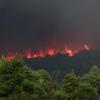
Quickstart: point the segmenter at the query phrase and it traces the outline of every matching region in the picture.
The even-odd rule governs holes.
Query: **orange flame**
[[[11,60],[13,60],[14,56],[12,52],[9,52],[7,55],[7,59],[10,61]]]
[[[51,56],[55,55],[55,50],[53,49],[48,49],[48,50],[47,54]]]
[[[74,55],[80,51],[78,48],[78,50],[70,49],[66,46],[65,46],[63,50],[59,50],[54,48],[50,48],[45,51],[46,52],[42,51],[42,50],[35,53],[34,54],[31,50],[29,51],[27,52],[29,53],[25,53],[17,56],[21,56],[21,57],[29,59],[34,58],[42,58],[47,56],[47,55],[51,56],[56,55],[59,53],[64,54],[68,54],[69,56],[73,56]],[[12,60],[14,58],[14,54],[11,52],[10,51],[7,55],[8,60]],[[82,51],[84,49],[88,51],[89,49],[90,51],[90,47],[89,46],[85,44],[84,46],[83,44],[83,49],[81,48]]]
[[[89,50],[91,49],[89,48],[88,45],[85,44],[84,47],[84,49]]]

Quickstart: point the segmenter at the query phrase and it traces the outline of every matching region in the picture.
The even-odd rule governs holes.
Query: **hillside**
[[[98,65],[99,68],[100,62],[100,50],[93,50],[87,51],[83,50],[85,51],[81,51],[75,55],[71,57],[67,55],[60,54],[53,56],[48,56],[44,58],[40,58],[28,59],[24,59],[26,63],[29,66],[33,69],[45,69],[49,71],[49,72],[60,71],[62,73],[66,72],[70,72],[73,68],[75,70],[77,74],[82,74],[87,72],[91,67],[91,66],[96,65]]]

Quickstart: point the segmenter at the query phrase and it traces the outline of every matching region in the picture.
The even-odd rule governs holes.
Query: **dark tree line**
[[[32,70],[24,63],[23,59],[15,57],[14,59],[10,61],[8,60],[4,57],[3,56],[1,60],[0,58],[0,100],[100,100],[100,71],[98,67],[97,66],[93,66],[89,71],[88,73],[83,75],[84,76],[77,76],[73,70],[72,71],[71,73],[65,75],[64,80],[63,78],[61,82],[56,81],[53,77],[55,76],[49,74],[46,70]]]
[[[71,57],[67,55],[63,54],[59,54],[52,56],[47,56],[43,58],[38,58],[28,59],[24,59],[25,63],[34,70],[42,69],[42,68],[46,70],[51,74],[55,75],[55,78],[59,79],[58,81],[60,80],[61,82],[61,80],[65,75],[66,73],[70,73],[72,69],[74,69],[76,74],[79,75],[83,75],[83,74],[88,72],[91,67],[91,66],[95,65],[99,66],[97,67],[100,68],[100,50],[93,50],[87,51],[83,50]]]

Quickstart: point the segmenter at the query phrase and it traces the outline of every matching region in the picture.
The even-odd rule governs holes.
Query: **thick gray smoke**
[[[13,50],[23,50],[27,48],[33,48],[44,46],[44,44],[47,45],[52,41],[60,43],[59,44],[59,46],[62,46],[63,44],[78,45],[78,46],[84,43],[86,43],[94,46],[95,47],[100,48],[99,41],[100,43],[100,1],[98,0],[0,0],[0,48],[2,53],[2,51]]]

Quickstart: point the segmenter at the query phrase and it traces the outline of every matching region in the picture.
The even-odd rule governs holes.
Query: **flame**
[[[84,47],[84,49],[89,50],[90,50],[89,46],[85,44]]]
[[[74,55],[74,51],[70,49],[69,49],[65,46],[64,50],[64,54],[68,54],[69,56],[73,56]]]
[[[56,53],[55,54],[55,49],[48,49],[48,50],[47,54],[51,56],[55,55]]]
[[[27,58],[30,59],[32,58],[32,53],[30,51],[27,55]]]
[[[15,55],[11,52],[10,51],[7,55],[7,59],[10,61],[11,60],[13,60],[14,56]]]
[[[81,50],[85,50],[89,51],[90,49],[90,47],[86,44],[82,46],[84,47],[83,48],[75,50],[75,49],[68,48],[67,46],[63,46],[65,47],[61,50],[53,48],[48,48],[47,50],[43,51],[42,50],[38,51],[35,53],[34,53],[30,50],[26,53],[22,54],[18,54],[19,57],[20,55],[20,57],[29,59],[36,58],[42,58],[48,56],[46,55],[52,56],[56,55],[60,53],[61,54],[66,54],[70,56],[72,56],[76,54]],[[11,52],[10,51],[7,55],[8,60],[12,60],[14,58],[14,54]]]
[[[39,51],[41,52],[33,54],[32,58],[43,58],[44,56],[43,52]]]

